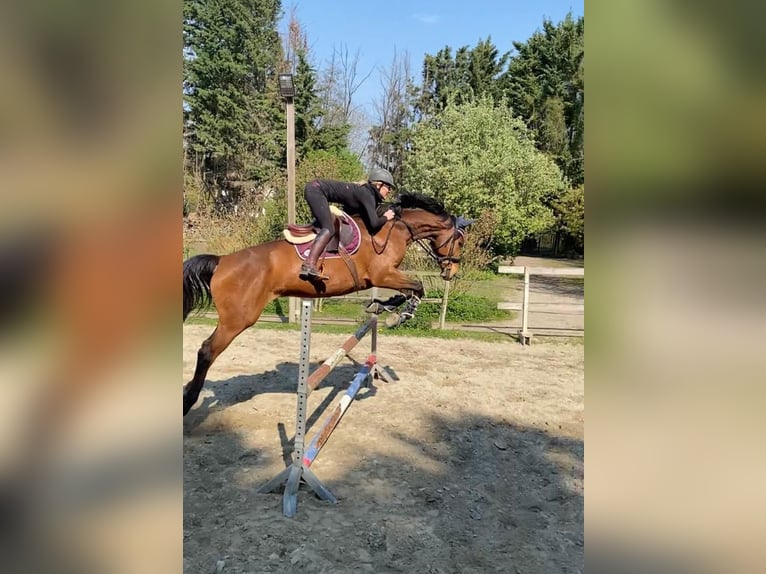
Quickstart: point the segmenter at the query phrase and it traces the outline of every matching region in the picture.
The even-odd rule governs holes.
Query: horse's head
[[[441,269],[441,276],[444,280],[448,281],[455,277],[457,273],[461,259],[461,254],[465,238],[465,227],[459,227],[458,222],[462,217],[449,217],[452,225],[430,238],[430,245],[435,259]]]
[[[474,222],[461,216],[456,217],[447,213],[442,204],[430,197],[420,194],[409,193],[400,195],[397,199],[397,212],[410,231],[413,240],[422,245],[441,267],[441,277],[445,280],[449,281],[456,275],[458,270],[467,227]]]

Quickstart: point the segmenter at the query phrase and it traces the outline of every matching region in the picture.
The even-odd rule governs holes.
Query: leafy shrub
[[[422,303],[418,308],[414,317],[396,329],[411,331],[427,331],[432,330],[432,323],[437,320],[438,320],[439,308],[438,304],[426,303]]]
[[[497,309],[497,301],[465,293],[450,293],[447,306],[446,319],[447,322],[476,322],[502,319],[508,317],[507,313]],[[429,297],[442,297],[443,292],[439,290],[428,294]],[[437,317],[439,310],[439,304],[431,304],[437,306]]]
[[[495,230],[499,224],[497,213],[490,209],[485,209],[471,226],[467,230],[465,243],[462,250],[461,257],[460,274],[466,277],[476,278],[483,271],[490,271],[497,258],[494,255],[492,247]]]
[[[497,309],[497,301],[464,293],[450,293],[445,320],[447,322],[477,322],[497,320],[508,318],[510,314],[506,311]],[[440,320],[441,302],[423,302],[419,306],[414,318],[404,324],[399,328],[419,331],[431,329],[433,324]],[[441,298],[444,290],[438,289],[431,289],[426,292],[426,298]]]

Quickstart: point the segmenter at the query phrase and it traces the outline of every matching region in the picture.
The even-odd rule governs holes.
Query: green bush
[[[432,330],[432,322],[438,320],[439,307],[436,305],[436,311],[433,310],[434,304],[428,303],[422,303],[418,308],[414,317],[402,325],[397,328],[397,330],[412,331],[428,331]]]
[[[510,314],[506,311],[497,309],[497,302],[484,297],[480,297],[463,293],[450,294],[445,320],[447,322],[476,322],[496,320],[508,318]],[[401,329],[422,331],[432,329],[431,325],[439,320],[441,306],[440,302],[425,302],[420,304],[414,318],[402,325]],[[440,298],[444,295],[442,289],[431,289],[426,292],[426,298]]]

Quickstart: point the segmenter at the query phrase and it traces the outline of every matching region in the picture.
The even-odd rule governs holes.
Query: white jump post
[[[302,479],[320,498],[337,504],[337,498],[323,485],[310,468],[315,458],[330,436],[361,386],[362,382],[369,382],[369,378],[381,378],[388,383],[394,380],[388,372],[377,364],[377,316],[374,315],[352,335],[326,360],[309,376],[312,299],[301,299],[301,346],[298,376],[296,424],[292,464],[257,490],[261,493],[270,493],[284,485],[283,502],[283,514],[287,517],[293,517],[297,510],[297,495]],[[305,448],[305,439],[308,396],[356,345],[369,332],[371,332],[371,352],[363,368],[357,373],[339,404]]]

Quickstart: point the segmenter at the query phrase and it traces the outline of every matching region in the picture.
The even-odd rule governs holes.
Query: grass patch
[[[378,332],[380,339],[384,339],[389,336],[401,336],[452,340],[467,339],[491,342],[516,342],[516,336],[494,332],[481,332],[431,329],[427,330],[414,330],[401,327],[390,329],[380,324]],[[350,336],[359,325],[352,324],[336,325],[312,324],[312,333],[334,334]],[[300,331],[300,324],[266,322],[259,322],[251,328],[284,331]],[[215,326],[217,322],[213,317],[195,317],[187,320],[186,324]]]
[[[329,298],[321,300],[319,307],[315,306],[312,311],[312,316],[323,318],[348,319],[359,319],[361,306],[361,302],[341,299]],[[277,315],[281,317],[287,317],[289,310],[289,299],[286,297],[269,302],[264,309],[263,313]]]
[[[556,336],[534,335],[531,345],[539,344],[554,345],[585,345],[585,340],[584,336]]]
[[[468,293],[477,297],[483,297],[492,300],[505,300],[515,291],[517,291],[523,287],[523,276],[519,275],[501,274],[490,274],[479,279],[466,277],[459,279],[450,293],[450,297],[454,293]]]
[[[355,301],[339,299],[324,299],[321,303],[319,309],[315,309],[315,316],[330,318],[337,318],[360,319],[361,315],[365,315],[362,310],[362,305],[359,301]]]
[[[457,292],[450,294],[445,321],[449,323],[481,323],[512,319],[516,316],[516,312],[497,309],[497,296],[492,298]],[[434,325],[438,322],[441,310],[441,302],[423,302],[419,306],[415,317],[396,329],[397,334],[408,335],[419,333],[423,335],[454,339],[462,337],[472,337],[477,334],[456,330],[444,330],[434,329]],[[359,302],[331,298],[323,300],[320,308],[313,310],[312,316],[317,319],[350,319],[361,325],[368,317]],[[284,317],[288,315],[289,303],[287,298],[280,298],[269,303],[264,310],[264,314]],[[256,325],[278,329],[298,329],[297,324],[266,322],[261,322]],[[196,316],[189,319],[190,324],[216,324],[214,317]],[[444,291],[439,288],[431,288],[426,293],[427,298],[441,299]],[[349,327],[345,325],[324,325],[320,327],[338,327],[341,331]],[[331,328],[325,332],[336,332]]]

